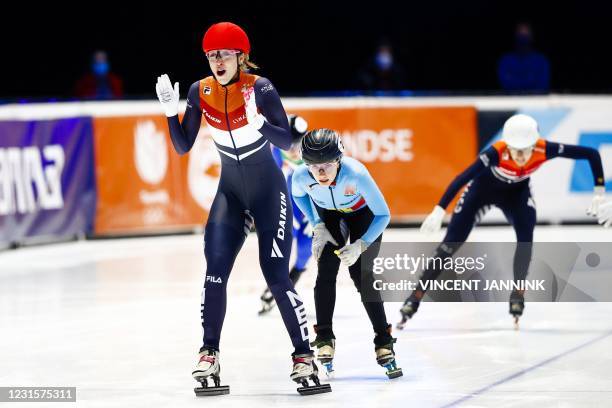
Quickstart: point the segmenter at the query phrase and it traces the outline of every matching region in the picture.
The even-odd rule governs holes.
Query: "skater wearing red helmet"
[[[289,278],[288,263],[291,255],[292,233],[292,215],[290,198],[282,171],[277,166],[271,152],[270,143],[284,149],[291,148],[292,138],[286,114],[276,89],[268,79],[247,72],[257,66],[249,60],[250,42],[244,30],[229,21],[212,25],[205,34],[202,45],[213,75],[192,83],[187,96],[187,109],[181,123],[178,117],[179,86],[176,82],[173,87],[167,74],[158,78],[156,90],[167,117],[173,144],[179,155],[188,152],[194,144],[203,117],[206,121],[221,158],[222,170],[217,192],[211,208],[205,230],[205,243],[206,273],[202,301],[202,323],[204,334],[198,363],[192,374],[203,386],[195,390],[198,395],[229,393],[229,387],[220,387],[219,344],[226,307],[226,285],[235,259],[251,226],[255,222],[259,244],[259,261],[266,281],[275,299],[294,347],[292,380],[304,386],[297,391],[306,394],[332,391],[328,385],[320,385],[308,341],[307,325],[304,307]],[[208,387],[209,378],[214,382],[215,387]],[[309,386],[308,380],[314,381],[315,386]]]

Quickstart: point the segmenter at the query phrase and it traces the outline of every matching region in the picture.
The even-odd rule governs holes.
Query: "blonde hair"
[[[243,72],[247,72],[252,69],[259,69],[259,66],[249,60],[249,54],[247,53],[243,53],[245,54],[242,54],[244,58],[243,58],[242,62],[239,63],[239,69]]]

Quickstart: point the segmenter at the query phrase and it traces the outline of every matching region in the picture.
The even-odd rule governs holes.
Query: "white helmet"
[[[510,148],[519,149],[527,148],[535,145],[539,137],[539,134],[537,122],[530,116],[523,114],[518,114],[511,117],[505,122],[502,135],[503,140]]]

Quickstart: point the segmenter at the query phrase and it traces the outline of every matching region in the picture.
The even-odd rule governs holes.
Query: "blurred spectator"
[[[507,91],[513,92],[517,91],[532,92],[540,92],[545,93],[549,91],[550,85],[550,70],[548,58],[544,55],[536,51],[533,47],[533,36],[531,27],[528,24],[522,23],[517,25],[515,33],[515,50],[504,55],[500,58],[498,68],[498,77],[502,88]]]
[[[101,50],[95,52],[92,57],[91,64],[91,72],[87,73],[76,82],[74,91],[75,97],[83,98],[100,99],[98,100],[121,98],[123,95],[123,83],[120,77],[110,71],[110,66],[107,53]]]
[[[356,79],[356,87],[363,90],[398,90],[405,89],[405,75],[403,67],[397,62],[394,56],[392,47],[388,42],[384,41],[379,44],[375,53],[368,62],[359,72]]]

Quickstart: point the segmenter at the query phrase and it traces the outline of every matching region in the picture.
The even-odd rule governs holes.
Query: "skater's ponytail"
[[[243,58],[242,62],[239,63],[239,69],[243,72],[247,72],[251,70],[254,70],[259,69],[259,66],[253,62],[249,60],[249,55],[249,53],[242,54],[244,58]]]

